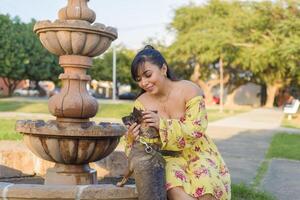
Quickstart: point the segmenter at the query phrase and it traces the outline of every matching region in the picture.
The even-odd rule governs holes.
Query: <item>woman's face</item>
[[[167,69],[165,65],[161,68],[160,68],[156,65],[155,65],[150,62],[145,62],[144,66],[142,67],[138,70],[138,74],[137,81],[140,88],[151,94],[157,94],[160,90],[161,87],[166,79],[165,78],[166,71]]]

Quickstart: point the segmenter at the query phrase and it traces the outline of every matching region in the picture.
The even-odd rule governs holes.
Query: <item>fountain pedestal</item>
[[[116,147],[121,136],[125,133],[126,129],[122,124],[108,123],[100,123],[90,122],[89,118],[94,117],[98,110],[98,103],[88,92],[86,86],[91,77],[85,73],[92,65],[92,57],[100,55],[107,50],[113,40],[117,39],[117,32],[115,28],[110,27],[97,23],[91,24],[94,22],[96,15],[87,5],[88,0],[68,0],[68,5],[60,10],[58,14],[59,19],[53,22],[47,21],[43,21],[37,22],[34,28],[34,32],[38,35],[43,46],[51,52],[59,56],[59,63],[64,69],[64,73],[60,74],[59,78],[62,82],[62,88],[60,93],[51,97],[49,101],[49,110],[56,118],[56,120],[45,122],[41,120],[34,121],[28,120],[19,120],[16,125],[16,130],[24,135],[24,140],[26,144],[33,153],[42,158],[56,163],[55,167],[47,171],[45,180],[45,184],[83,185],[90,184],[96,184],[96,171],[90,168],[88,163],[102,159],[111,153]]]
[[[89,168],[91,167],[87,164],[81,165],[66,165],[58,164],[56,163],[54,167],[47,170],[47,173],[45,179],[45,185],[54,184],[74,185],[75,182],[76,186],[79,183],[85,185],[93,184],[97,184],[97,174],[96,170]]]

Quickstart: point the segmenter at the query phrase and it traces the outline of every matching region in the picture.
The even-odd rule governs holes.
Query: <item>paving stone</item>
[[[269,167],[264,179],[262,180],[261,187],[279,199],[295,200],[299,200],[300,198],[299,193],[300,195],[300,161],[289,160],[281,159],[272,159],[269,165]]]
[[[260,165],[262,161],[261,159],[257,160],[238,157],[229,157],[223,156],[223,158],[229,169],[229,172],[231,176],[232,182],[233,183],[237,184],[242,183],[249,185],[253,182],[253,180],[256,175],[257,170]]]

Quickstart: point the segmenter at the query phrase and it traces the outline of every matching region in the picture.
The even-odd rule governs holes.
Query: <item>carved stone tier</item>
[[[86,119],[87,122],[89,117],[90,118],[95,116],[98,110],[98,104],[96,99],[89,95],[86,86],[87,82],[91,80],[90,76],[85,74],[86,72],[86,68],[90,67],[92,63],[92,59],[89,57],[73,55],[68,55],[64,56],[60,56],[60,64],[64,69],[65,73],[60,75],[59,77],[62,81],[62,89],[60,93],[53,96],[49,99],[49,111],[61,121],[65,119],[62,118]]]
[[[117,30],[112,27],[106,27],[104,24],[96,23],[92,25],[86,21],[76,20],[57,20],[53,23],[48,20],[46,21],[41,21],[36,23],[34,27],[34,31],[38,34],[41,41],[44,47],[54,54],[59,55],[79,55],[93,57],[99,55],[107,50],[113,40],[117,39]]]
[[[24,141],[28,148],[36,155],[43,159],[57,163],[54,168],[48,170],[46,176],[45,184],[56,184],[56,183],[72,185],[81,184],[96,184],[96,171],[90,168],[89,167],[88,163],[100,160],[110,154],[116,147],[119,141],[119,139],[126,131],[123,125],[112,123],[105,123],[95,124],[95,122],[67,123],[56,122],[55,120],[46,122],[39,120],[35,121],[27,120],[18,120],[16,126],[16,130],[24,135]]]

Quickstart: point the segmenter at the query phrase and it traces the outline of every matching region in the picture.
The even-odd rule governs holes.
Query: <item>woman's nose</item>
[[[141,81],[142,85],[143,87],[144,85],[144,87],[148,85],[148,81],[144,78],[143,77]]]

